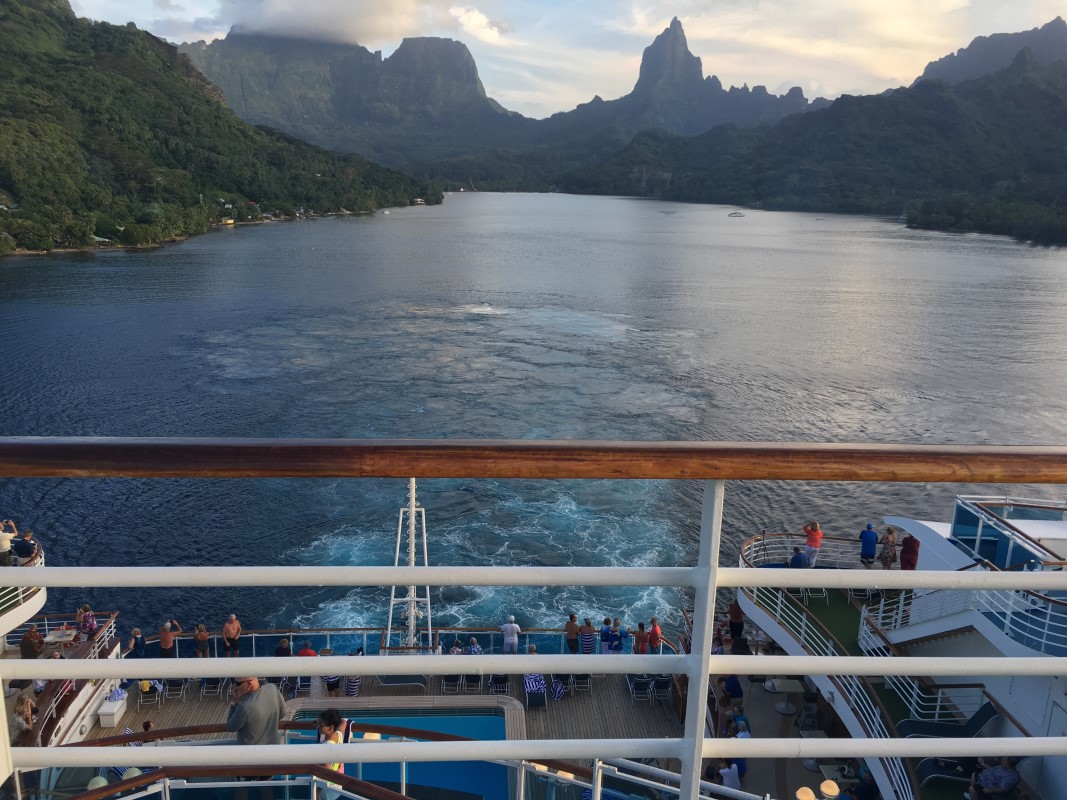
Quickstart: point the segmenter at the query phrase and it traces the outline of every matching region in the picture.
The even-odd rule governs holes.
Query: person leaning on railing
[[[21,566],[34,558],[38,548],[38,544],[34,538],[32,530],[26,529],[19,538],[12,543],[11,548],[17,558],[17,565]]]

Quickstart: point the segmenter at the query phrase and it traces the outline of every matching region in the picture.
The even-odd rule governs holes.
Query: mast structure
[[[433,644],[432,617],[428,585],[422,587],[412,584],[407,586],[405,596],[398,597],[396,584],[391,587],[386,646],[393,646],[394,629],[399,638],[399,647],[429,650]],[[404,544],[407,566],[428,566],[427,541],[425,511],[418,503],[416,493],[416,482],[414,478],[409,478],[408,504],[399,510],[394,562],[394,566],[401,566],[401,548]],[[419,621],[425,618],[426,646],[420,645]],[[395,610],[399,608],[400,621],[394,626]],[[421,564],[418,552],[421,541]]]

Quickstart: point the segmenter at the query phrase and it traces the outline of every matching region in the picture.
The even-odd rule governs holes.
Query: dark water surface
[[[0,435],[33,435],[744,440],[997,444],[1067,443],[1067,252],[1027,247],[1001,238],[916,232],[872,218],[753,212],[731,219],[722,207],[552,195],[453,194],[442,207],[223,230],[158,251],[0,260]],[[0,513],[38,531],[52,564],[254,564],[391,563],[398,507],[404,502],[405,481],[0,480]],[[699,486],[664,482],[427,481],[420,482],[420,499],[428,510],[433,563],[672,565],[692,559],[699,514]],[[124,624],[154,628],[165,615],[217,625],[233,610],[250,627],[296,623],[340,625],[382,624],[388,590],[164,590],[51,592],[50,608],[68,610],[83,600],[124,611]],[[730,484],[726,508],[727,556],[750,534],[793,527],[814,516],[831,532],[852,532],[887,513],[945,519],[958,486]],[[495,624],[510,610],[524,626],[560,623],[563,611],[644,619],[679,605],[673,590],[458,588],[438,592],[434,615],[440,623]],[[1027,487],[1032,496],[1062,496],[1063,487]]]

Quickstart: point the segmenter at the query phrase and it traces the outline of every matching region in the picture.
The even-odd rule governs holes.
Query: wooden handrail
[[[526,478],[709,479],[999,483],[1067,483],[1067,446],[894,445],[841,443],[672,442],[473,440],[222,439],[62,437],[0,437],[0,477],[211,477],[215,478],[320,477]]]

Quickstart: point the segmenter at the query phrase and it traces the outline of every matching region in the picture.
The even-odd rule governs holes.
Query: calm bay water
[[[1001,238],[914,232],[875,218],[751,212],[738,220],[721,207],[553,195],[454,194],[440,207],[396,210],[370,218],[339,218],[228,229],[156,251],[0,260],[0,435],[30,435],[745,440],[1062,445],[1067,439],[1067,252],[1027,247]],[[391,563],[398,507],[405,501],[405,481],[0,480],[0,513],[38,531],[52,564],[248,564]],[[420,501],[428,508],[431,559],[438,564],[679,564],[693,558],[700,497],[695,483],[420,481]],[[51,592],[49,610],[72,609],[75,601],[123,611],[125,624],[154,628],[165,615],[217,625],[233,610],[250,628],[296,623],[334,625],[382,624],[387,589]],[[943,518],[959,486],[762,484],[730,485],[725,516],[727,559],[746,534],[793,528],[814,516],[832,532],[850,533],[887,513]],[[438,592],[434,613],[439,623],[496,624],[510,610],[524,626],[559,624],[565,611],[646,619],[682,602],[670,589],[456,589]],[[1062,496],[1062,487],[1031,487],[1032,496]]]

